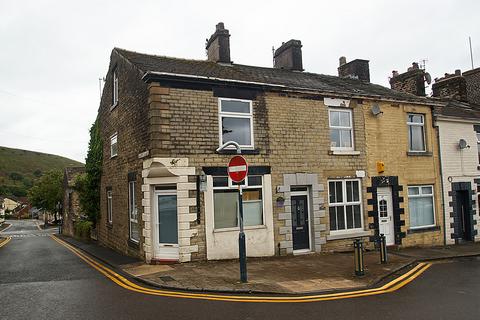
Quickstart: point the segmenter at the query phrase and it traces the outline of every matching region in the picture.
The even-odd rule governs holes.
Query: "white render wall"
[[[213,181],[212,176],[207,176],[207,190],[205,193],[205,225],[206,237],[207,259],[210,260],[231,259],[238,258],[238,242],[239,228],[232,228],[220,230],[214,230]],[[247,256],[252,257],[273,256],[275,253],[272,198],[271,175],[264,175],[263,182],[264,226],[245,227],[246,245]]]
[[[439,128],[441,157],[442,177],[445,216],[446,240],[447,244],[453,244],[455,240],[450,237],[454,230],[450,226],[454,219],[450,216],[454,209],[448,205],[453,200],[449,194],[452,186],[452,182],[470,182],[472,190],[476,190],[477,186],[473,180],[480,178],[480,172],[477,168],[479,164],[477,149],[477,141],[473,123],[446,120],[437,120],[437,124]],[[459,151],[458,145],[460,139],[465,139],[470,147]],[[478,211],[478,203],[475,201],[474,220],[480,221]],[[475,224],[474,229],[478,231],[474,241],[480,241],[479,230],[479,226]],[[472,201],[477,199],[476,192],[472,196]]]

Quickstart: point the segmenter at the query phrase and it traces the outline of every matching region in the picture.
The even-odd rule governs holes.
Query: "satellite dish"
[[[432,81],[431,76],[427,71],[424,76],[425,76],[425,81],[426,81],[428,85],[430,85]]]
[[[467,144],[466,140],[462,139],[460,139],[458,145],[459,149],[462,150],[466,148],[470,148],[469,147]]]
[[[371,109],[372,114],[375,116],[379,115],[379,114],[383,113],[380,108],[378,104],[374,104]]]

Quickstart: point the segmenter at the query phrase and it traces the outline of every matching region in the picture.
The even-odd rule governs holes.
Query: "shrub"
[[[90,234],[93,223],[90,221],[76,221],[74,225],[75,236],[81,239],[83,239],[85,240],[90,238]]]

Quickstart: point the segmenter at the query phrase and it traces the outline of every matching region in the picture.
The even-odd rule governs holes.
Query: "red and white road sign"
[[[228,164],[228,174],[232,181],[239,183],[243,181],[246,177],[248,173],[248,166],[247,162],[244,157],[238,155],[231,158]]]

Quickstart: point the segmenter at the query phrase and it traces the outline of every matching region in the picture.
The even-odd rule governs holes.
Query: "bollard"
[[[387,247],[386,242],[386,238],[384,234],[380,234],[379,240],[380,244],[380,260],[381,264],[385,264],[388,262]]]
[[[364,271],[363,250],[363,244],[360,239],[355,239],[354,242],[354,259],[355,271],[355,275],[359,276],[363,276],[364,275]]]

